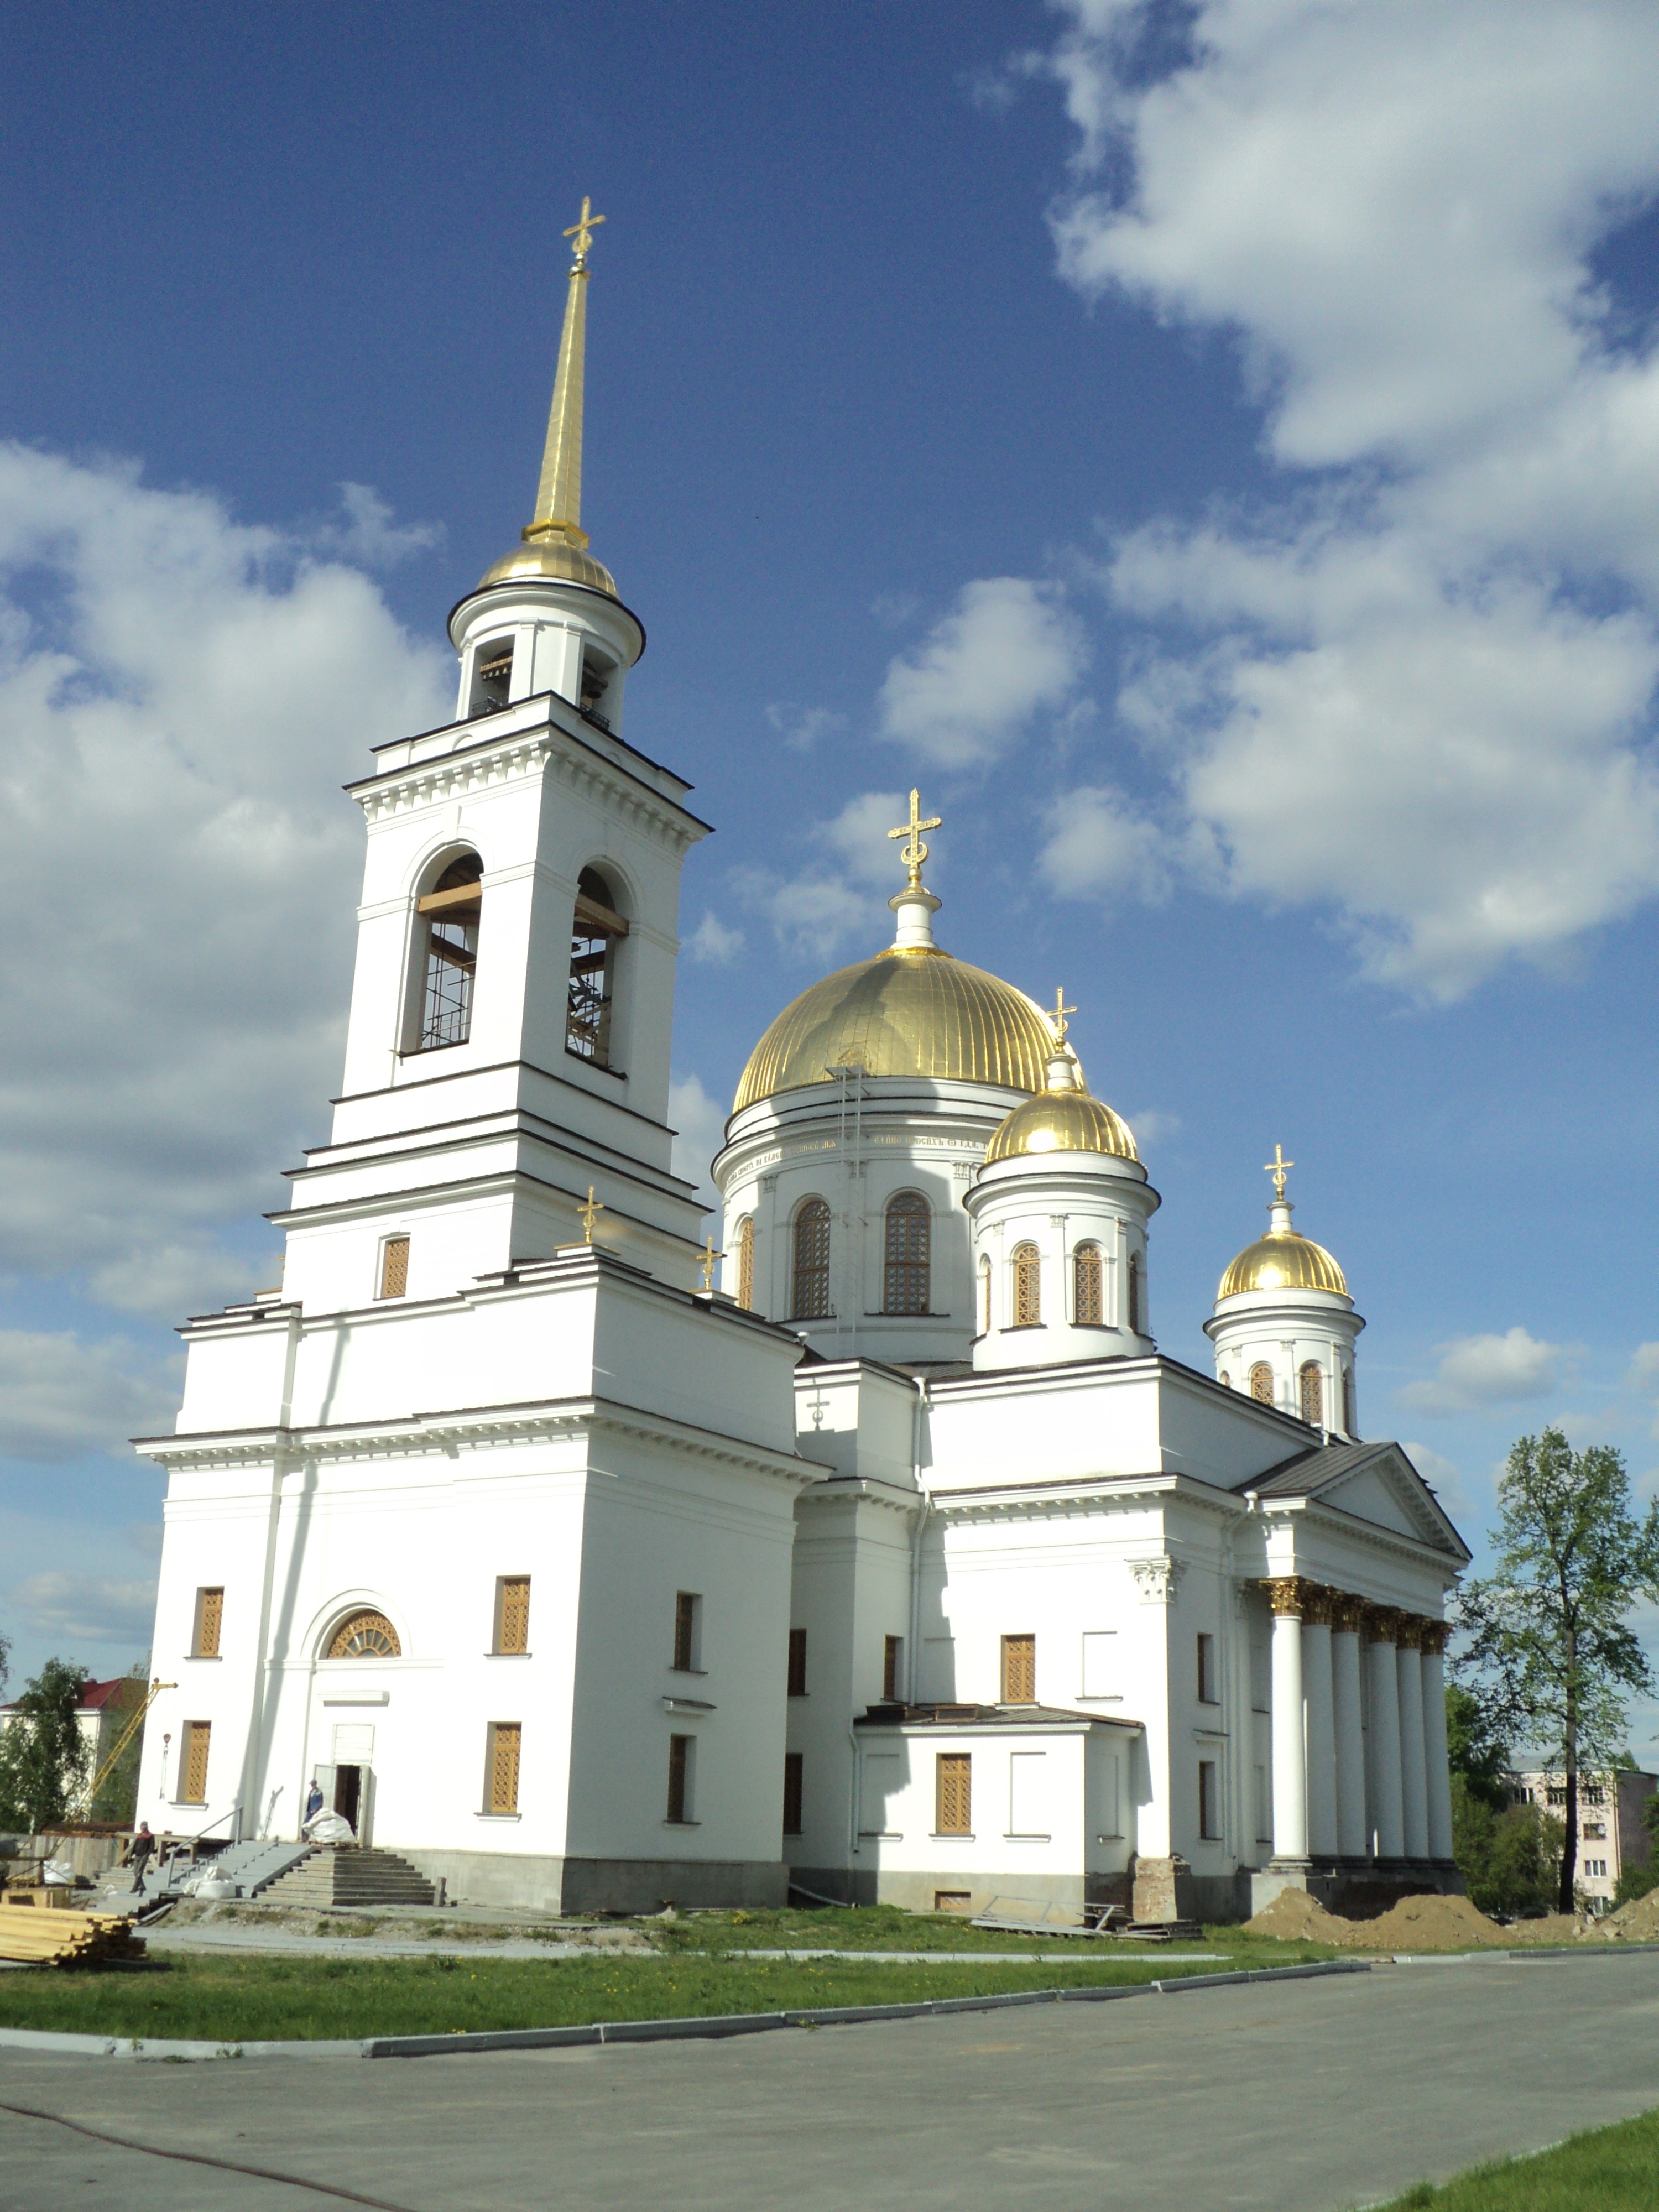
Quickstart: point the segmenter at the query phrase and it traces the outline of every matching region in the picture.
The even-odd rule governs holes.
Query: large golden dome
[[[1067,1152],[1103,1154],[1137,1162],[1139,1157],[1131,1130],[1109,1107],[1080,1090],[1050,1090],[1024,1103],[1012,1112],[993,1134],[985,1155],[986,1165],[1006,1158]]]
[[[1236,1257],[1222,1277],[1217,1298],[1221,1299],[1248,1291],[1281,1290],[1313,1290],[1347,1296],[1348,1289],[1341,1267],[1324,1248],[1291,1228],[1273,1229]]]
[[[736,1091],[733,1112],[786,1091],[825,1082],[828,1070],[857,1062],[872,1077],[910,1077],[981,1083],[1029,1092],[1042,1091],[1055,1043],[1048,1020],[1036,1005],[1012,986],[930,945],[915,950],[892,950],[834,973],[805,991],[774,1020],[754,1050]]]

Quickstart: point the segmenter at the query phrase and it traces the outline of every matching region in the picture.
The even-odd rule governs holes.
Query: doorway
[[[339,1764],[336,1768],[332,1809],[345,1819],[359,1840],[362,1840],[362,1815],[363,1793],[363,1770],[357,1764]]]

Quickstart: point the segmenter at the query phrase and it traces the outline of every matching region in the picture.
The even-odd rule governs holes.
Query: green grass
[[[1538,2156],[1486,2164],[1440,2185],[1421,2182],[1378,2212],[1650,2212],[1659,2201],[1659,2111],[1635,2119],[1575,2136]]]
[[[849,1910],[698,1911],[673,1923],[635,1923],[656,1948],[672,1953],[706,1951],[726,1956],[755,1949],[820,1948],[859,1950],[973,1952],[1017,1956],[1072,1952],[1089,1960],[1158,1955],[1157,1945],[1139,1949],[1114,1939],[1069,1938],[1062,1930],[1040,1936],[977,1928],[956,1914],[913,1914],[895,1907],[873,1906]],[[1167,1948],[1180,1952],[1209,1950],[1219,1965],[1291,1964],[1343,1955],[1331,1948],[1248,1936],[1237,1926],[1209,1927],[1200,1940],[1181,1940]],[[425,1923],[435,1933],[441,1923]]]
[[[573,1960],[514,1960],[441,1957],[382,1960],[174,1955],[145,1972],[18,1971],[0,1974],[0,2026],[219,2041],[438,2033],[910,2001],[1032,1989],[1137,1983],[1206,1970],[1149,1960],[1084,1960],[1056,1965],[989,1958],[984,1966],[886,1966],[851,1961],[799,1962],[626,1954]]]

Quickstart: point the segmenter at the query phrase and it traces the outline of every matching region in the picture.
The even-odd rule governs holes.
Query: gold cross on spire
[[[593,1186],[588,1186],[586,1204],[576,1209],[584,1228],[584,1243],[592,1246],[595,1224],[599,1214],[607,1210],[603,1203],[596,1201]]]
[[[702,1277],[702,1288],[705,1293],[712,1293],[714,1289],[714,1278],[716,1263],[726,1256],[724,1251],[715,1249],[711,1235],[707,1239],[701,1263]]]
[[[1064,1001],[1063,987],[1056,990],[1055,1006],[1048,1018],[1056,1046],[1063,1045],[1068,1033],[1067,1016],[1078,1010],[1075,1006],[1066,1006]]]
[[[901,849],[900,858],[908,871],[908,889],[921,889],[921,868],[929,854],[929,848],[922,842],[921,832],[942,827],[942,818],[937,817],[921,819],[919,791],[912,788],[909,797],[909,819],[908,823],[889,830],[890,839],[907,838],[908,842]]]
[[[1264,1170],[1273,1177],[1275,1201],[1283,1202],[1288,1171],[1297,1164],[1293,1161],[1284,1159],[1281,1145],[1276,1143],[1274,1163],[1265,1164]]]
[[[595,216],[591,213],[591,198],[585,194],[579,223],[566,229],[562,235],[576,240],[574,252],[575,267],[579,269],[584,265],[592,243],[592,229],[607,219],[602,215]]]

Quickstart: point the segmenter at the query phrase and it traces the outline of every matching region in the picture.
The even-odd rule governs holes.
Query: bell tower
[[[680,866],[708,827],[685,807],[690,784],[628,745],[623,733],[624,684],[645,649],[645,631],[580,527],[582,429],[589,257],[599,216],[587,200],[575,225],[553,399],[532,520],[448,618],[459,668],[456,719],[448,726],[378,747],[374,772],[349,788],[366,815],[368,848],[343,1079],[331,1139],[295,1177],[284,1289],[310,1306],[350,1308],[386,1295],[391,1249],[410,1297],[447,1295],[476,1279],[581,1240],[579,1208],[594,1194],[610,1249],[662,1279],[695,1288],[702,1218],[689,1186],[672,1175],[666,1116]]]

